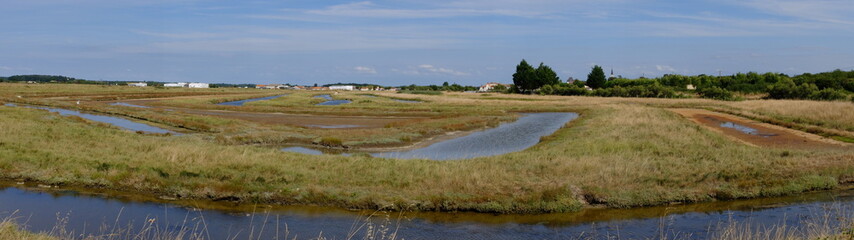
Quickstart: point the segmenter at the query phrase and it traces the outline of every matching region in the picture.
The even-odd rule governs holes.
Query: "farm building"
[[[498,86],[504,86],[505,88],[509,88],[510,86],[511,85],[498,83],[492,82],[489,83],[487,83],[479,88],[478,92],[487,92],[492,91]]]
[[[147,87],[147,83],[143,82],[139,82],[137,83],[128,83],[128,86],[141,87]]]
[[[331,85],[333,86],[329,86],[329,90],[338,90],[351,91],[355,90],[355,86],[351,85]]]
[[[189,83],[188,86],[188,88],[209,88],[209,84],[207,83]]]

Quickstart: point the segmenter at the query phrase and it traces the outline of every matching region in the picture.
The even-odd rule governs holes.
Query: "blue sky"
[[[98,0],[0,0],[0,76],[23,74],[55,74],[95,80],[152,81],[191,81],[237,83],[287,83],[302,84],[346,82],[362,82],[392,85],[457,83],[472,86],[491,81],[510,83],[515,66],[523,58],[534,64],[543,62],[556,70],[561,78],[585,78],[594,63],[625,77],[656,76],[669,73],[686,74],[728,74],[751,71],[794,74],[854,68],[854,3],[849,0],[784,1],[764,0],[672,1],[650,0],[602,0],[596,1],[560,0],[352,1],[296,1]]]

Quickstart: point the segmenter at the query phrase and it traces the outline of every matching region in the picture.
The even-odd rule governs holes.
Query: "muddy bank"
[[[753,146],[779,148],[804,149],[854,149],[854,145],[837,141],[817,135],[770,124],[751,120],[736,116],[699,109],[670,109],[670,110],[683,116],[694,122],[699,124],[711,130],[725,135],[736,140]]]

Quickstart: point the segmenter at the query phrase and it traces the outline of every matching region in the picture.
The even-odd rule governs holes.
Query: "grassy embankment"
[[[226,146],[212,142],[204,135],[169,137],[146,136],[98,126],[32,109],[0,107],[0,172],[4,178],[59,184],[75,184],[183,197],[288,204],[313,204],[353,208],[534,213],[573,211],[585,206],[600,204],[612,207],[627,207],[708,200],[783,195],[812,190],[835,188],[842,180],[854,178],[854,153],[843,151],[813,151],[757,148],[746,146],[700,127],[665,109],[646,104],[625,103],[636,100],[574,97],[527,97],[545,101],[478,100],[439,96],[420,96],[431,104],[473,106],[489,111],[550,110],[584,110],[584,116],[532,148],[518,153],[460,161],[441,161],[377,159],[368,157],[309,156],[250,146]]]
[[[20,103],[82,110],[122,116],[151,122],[185,131],[205,132],[222,144],[259,144],[263,145],[312,144],[322,138],[333,139],[351,147],[382,147],[410,145],[415,142],[451,131],[462,131],[494,126],[501,122],[511,121],[517,116],[493,109],[480,109],[469,106],[462,107],[451,104],[423,104],[401,103],[385,97],[374,97],[350,93],[334,95],[336,99],[341,98],[352,99],[354,103],[338,106],[313,106],[325,100],[312,97],[321,94],[330,94],[334,92],[322,92],[239,89],[220,89],[210,92],[193,89],[170,89],[68,85],[67,95],[73,97],[61,96],[61,89],[65,85],[39,85],[5,84],[0,91],[0,99]],[[187,114],[180,111],[171,111],[161,107],[169,107],[214,110],[226,110],[255,113],[283,113],[346,116],[362,116],[366,115],[416,117],[397,121],[382,128],[365,128],[354,130],[305,128],[299,125],[261,123],[243,119],[228,118],[212,115]],[[142,100],[141,104],[157,107],[145,109],[121,106],[109,106],[106,101],[138,98],[159,98],[155,100]],[[288,96],[268,101],[251,102],[243,106],[221,106],[213,103],[284,94]],[[115,88],[114,92],[104,91],[110,88]],[[83,100],[82,104],[76,104],[75,100]]]

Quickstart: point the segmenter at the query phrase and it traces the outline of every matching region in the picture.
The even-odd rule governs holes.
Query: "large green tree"
[[[513,80],[514,84],[519,91],[523,93],[530,92],[533,88],[536,76],[535,69],[523,59],[520,63],[516,68],[516,71],[513,75]]]
[[[552,85],[561,83],[559,76],[549,67],[541,63],[535,71],[536,79],[537,79],[535,88],[532,89],[537,89],[542,87],[546,85]]]
[[[606,78],[604,71],[600,66],[596,65],[592,68],[592,69],[590,74],[588,74],[587,83],[586,81],[587,85],[588,86],[594,89],[602,88],[605,84]]]

